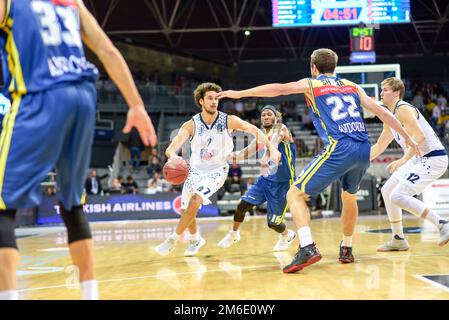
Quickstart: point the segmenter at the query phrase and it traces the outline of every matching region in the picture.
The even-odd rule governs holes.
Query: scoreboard
[[[410,22],[410,0],[272,0],[273,27],[304,26],[348,25],[358,25],[360,22],[378,24],[385,23],[406,23]]]

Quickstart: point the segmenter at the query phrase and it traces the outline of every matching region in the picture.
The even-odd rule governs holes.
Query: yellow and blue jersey
[[[289,181],[293,182],[295,178],[295,171],[296,149],[294,142],[279,142],[278,150],[281,154],[281,159],[279,163],[275,165],[271,160],[268,165],[270,165],[268,175],[261,178],[275,182],[282,182]]]
[[[97,79],[98,71],[94,65],[86,60],[80,34],[80,24],[79,11],[75,0],[7,0],[7,9],[0,27],[5,32],[2,49],[5,53],[10,77],[5,85],[12,94],[23,94],[43,91],[59,85]]]
[[[321,75],[315,79],[308,78],[310,89],[310,94],[306,94],[306,101],[312,112],[312,119],[318,133],[325,144],[348,137],[359,142],[369,141],[368,135],[363,118],[363,111],[360,104],[360,99],[356,84],[350,81],[331,76]]]

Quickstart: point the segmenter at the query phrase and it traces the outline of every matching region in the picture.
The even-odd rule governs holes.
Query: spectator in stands
[[[320,153],[324,146],[324,144],[320,137],[318,136],[315,141],[314,149],[313,151],[314,155],[318,155],[316,154]]]
[[[139,189],[137,184],[134,180],[134,178],[130,175],[128,176],[127,177],[127,181],[124,185],[125,193],[128,194],[135,194],[139,193]]]
[[[94,168],[90,173],[88,177],[85,182],[85,189],[87,194],[90,195],[98,195],[102,193],[102,188],[100,180],[97,175],[97,172]]]
[[[301,122],[301,129],[304,130],[314,130],[314,128],[312,120],[309,109],[310,108],[306,107],[303,114],[302,113]]]
[[[133,128],[130,133],[130,135],[128,141],[128,145],[130,152],[130,159],[133,171],[141,169],[140,168],[141,154],[144,146],[142,141],[138,132],[135,128]]]
[[[262,98],[257,98],[256,103],[256,110],[259,112],[261,112],[262,108],[266,105]]]
[[[248,98],[246,102],[245,104],[244,102],[244,112],[246,117],[251,119],[257,117],[257,114],[256,105],[253,99],[254,98]]]
[[[161,80],[160,78],[159,71],[156,69],[155,69],[150,77],[150,80],[153,85],[157,86],[161,84]]]
[[[446,129],[449,123],[449,116],[445,110],[443,110],[437,120],[436,125],[436,130],[437,134],[441,137],[445,137],[444,136],[446,132]]]
[[[307,146],[304,140],[299,137],[296,136],[292,133],[293,138],[295,143],[297,152],[299,157],[304,157],[309,155],[309,151]]]
[[[288,102],[286,114],[285,119],[288,119],[293,120],[295,117],[295,113],[296,105],[295,101],[292,100]]]
[[[447,101],[446,97],[442,94],[440,93],[437,100],[437,104],[443,112],[443,110],[446,110],[447,105]]]
[[[424,113],[425,111],[424,102],[424,98],[422,92],[423,91],[417,91],[417,92],[414,97],[412,101],[412,105],[416,106],[420,111],[420,112]]]
[[[149,164],[147,167],[147,173],[149,177],[153,177],[154,173],[161,173],[162,171],[162,166],[161,164],[158,156],[151,156],[151,159]]]
[[[241,100],[237,100],[234,105],[235,115],[241,118],[244,116],[244,106],[242,101]]]
[[[441,108],[437,105],[435,105],[432,111],[432,116],[429,122],[433,128],[436,128],[438,120],[441,115]]]
[[[50,186],[46,187],[45,191],[45,195],[50,197],[56,195],[56,188],[53,186]]]
[[[124,193],[124,191],[123,187],[118,178],[116,178],[112,180],[110,188],[108,189],[108,193],[111,194],[120,194]]]
[[[161,159],[159,154],[158,151],[157,147],[155,146],[156,147],[152,147],[150,154],[149,161],[150,164],[151,162],[152,157],[157,157],[160,163],[161,161]]]
[[[230,192],[230,193],[241,190],[242,178],[242,171],[240,165],[236,163],[232,163],[230,167],[228,173],[228,177],[225,186],[226,191]]]
[[[250,177],[244,181],[243,182],[241,185],[241,189],[240,191],[242,196],[254,183],[255,182],[254,177]]]
[[[147,184],[147,188],[144,191],[145,194],[155,194],[159,192],[162,192],[162,188],[160,184],[159,183],[159,179],[160,175],[159,173],[155,173],[152,178],[148,180]]]
[[[286,100],[282,100],[280,103],[279,108],[280,112],[281,112],[283,117],[285,117],[287,113],[287,106],[288,108],[287,102]]]
[[[231,100],[227,100],[229,101],[224,102],[222,109],[223,112],[228,114],[229,115],[235,114],[234,113],[234,102]]]
[[[435,102],[429,98],[426,98],[425,101],[425,114],[427,118],[430,118],[432,116],[434,107],[436,106]]]

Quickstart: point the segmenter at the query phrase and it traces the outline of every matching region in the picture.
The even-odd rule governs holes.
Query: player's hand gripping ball
[[[175,185],[179,185],[183,183],[188,178],[189,168],[187,162],[180,157],[173,157],[167,161],[163,168],[163,173],[164,177],[170,184]]]

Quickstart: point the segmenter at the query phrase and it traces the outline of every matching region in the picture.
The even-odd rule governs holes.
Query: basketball
[[[185,160],[176,158],[170,160],[164,165],[163,170],[163,174],[165,178],[170,184],[175,185],[179,185],[183,183],[187,178],[189,171],[188,165]]]

